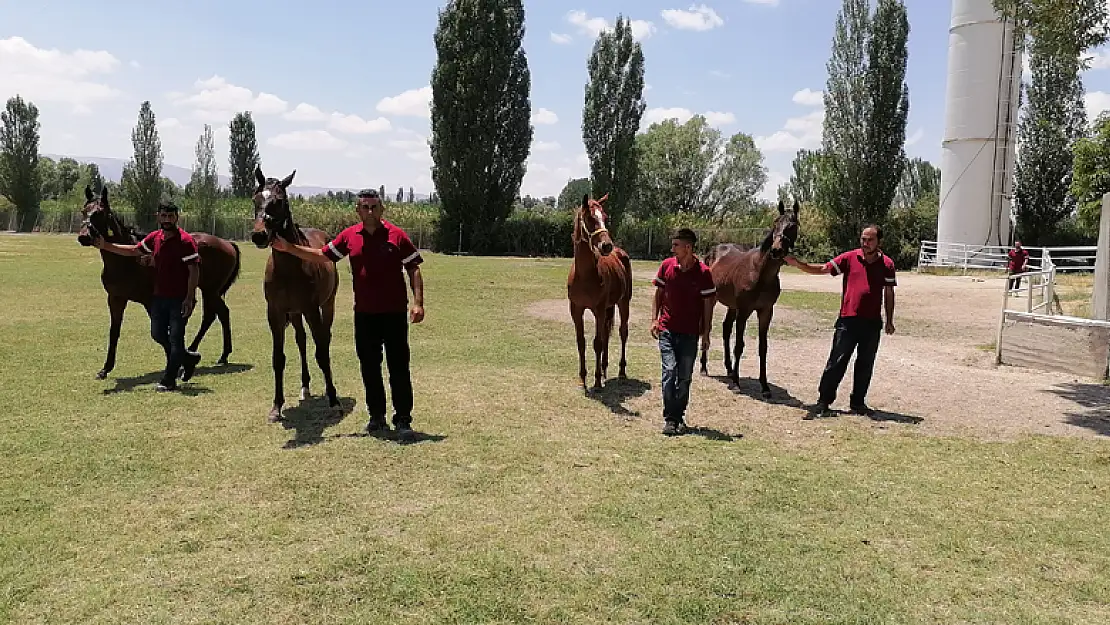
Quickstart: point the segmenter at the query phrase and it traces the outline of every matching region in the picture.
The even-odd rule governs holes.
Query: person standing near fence
[[[785,262],[808,274],[842,276],[842,302],[835,328],[832,347],[819,384],[819,398],[814,410],[806,418],[830,416],[830,405],[835,401],[839,385],[845,374],[854,351],[856,356],[852,392],[850,398],[850,409],[853,413],[870,417],[875,413],[865,402],[883,329],[882,309],[885,303],[885,331],[889,336],[895,332],[893,320],[895,305],[894,289],[897,284],[893,260],[881,252],[882,229],[876,225],[868,225],[860,235],[860,248],[843,253],[824,264],[808,264],[788,255]]]
[[[187,322],[195,306],[200,272],[200,259],[198,245],[190,234],[177,226],[180,209],[171,201],[161,201],[157,211],[158,229],[150,233],[137,245],[118,245],[99,237],[92,242],[96,248],[123,256],[151,255],[155,269],[154,291],[149,309],[152,338],[164,348],[166,356],[166,368],[156,390],[161,392],[176,390],[179,371],[184,382],[189,380],[201,358],[200,353],[188,352],[183,341]]]
[[[659,342],[662,365],[662,383],[664,427],[662,433],[668,436],[684,434],[687,428],[684,418],[688,404],[699,339],[708,348],[716,290],[709,268],[694,253],[697,237],[689,228],[681,228],[672,235],[672,256],[663,261],[653,281],[657,288],[653,299],[651,335]]]
[[[1020,274],[1026,272],[1029,258],[1029,252],[1022,245],[1021,240],[1015,240],[1013,248],[1008,251],[1008,289],[1012,290],[1020,288],[1022,276],[1014,274]]]
[[[310,262],[337,263],[345,257],[349,258],[353,280],[355,345],[365,389],[369,421],[366,429],[370,435],[387,432],[385,389],[381,370],[383,346],[389,374],[389,381],[394,411],[393,422],[397,433],[404,441],[416,438],[411,426],[414,400],[410,371],[410,349],[408,339],[408,322],[418,324],[424,319],[424,296],[421,269],[422,257],[404,230],[382,218],[384,206],[377,190],[367,189],[357,193],[356,209],[361,221],[345,229],[321,249],[292,244],[277,236],[272,245],[276,251],[287,252]],[[409,311],[404,274],[408,274],[414,301]]]

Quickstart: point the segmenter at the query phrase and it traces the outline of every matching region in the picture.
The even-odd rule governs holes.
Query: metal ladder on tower
[[[991,218],[996,226],[1000,226],[1003,216],[1010,222],[1009,207],[1013,182],[1009,162],[1009,156],[1014,146],[1016,123],[1013,118],[1014,88],[1015,70],[1022,51],[1013,33],[1013,24],[1008,20],[1004,20],[1004,53],[1001,58],[998,103],[999,108],[998,115],[999,122],[996,131],[991,203]],[[1008,246],[1010,241],[1003,241],[999,230],[998,235],[1000,245]]]

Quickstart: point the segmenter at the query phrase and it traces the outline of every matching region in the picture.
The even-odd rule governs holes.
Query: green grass
[[[814,434],[812,444],[799,446],[745,422],[743,397],[736,399],[734,438],[660,436],[655,404],[636,396],[657,385],[659,363],[642,327],[632,327],[630,403],[644,409],[641,418],[617,415],[576,388],[576,351],[569,325],[530,317],[528,303],[563,297],[567,261],[429,256],[425,269],[428,321],[411,329],[417,428],[433,438],[410,446],[357,435],[366,421],[351,334],[349,269],[343,264],[333,352],[339,394],[358,401],[356,412],[324,429],[318,419],[297,417],[294,429],[264,422],[271,395],[270,346],[261,291],[262,252],[244,244],[244,272],[229,296],[235,332],[234,372],[219,375],[207,368],[219,351],[218,325],[202,345],[205,362],[186,394],[155,394],[148,376],[162,365],[141,309],[128,308],[117,367],[106,382],[92,379],[103,359],[108,325],[98,255],[67,237],[0,235],[0,419],[0,622],[23,623],[1103,623],[1110,619],[1110,533],[1105,531],[1110,453],[1104,441],[1033,438],[1003,443],[920,436],[906,426],[877,431],[850,420],[785,424]],[[286,404],[295,408],[297,358],[289,332]],[[826,296],[794,293],[790,305],[820,309]],[[320,373],[312,363],[313,391],[320,393]]]

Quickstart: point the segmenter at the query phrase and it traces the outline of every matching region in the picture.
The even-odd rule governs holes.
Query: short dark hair
[[[179,207],[171,200],[164,200],[159,201],[157,212],[179,213],[180,211]]]
[[[671,235],[672,240],[681,240],[689,243],[694,246],[697,242],[697,235],[692,229],[686,228],[679,228],[673,232],[672,237]]]
[[[363,189],[357,193],[357,197],[361,199],[380,199],[378,191],[374,189]]]
[[[883,237],[883,232],[881,226],[874,224],[868,224],[863,230],[871,229],[875,230],[877,239],[881,241]]]

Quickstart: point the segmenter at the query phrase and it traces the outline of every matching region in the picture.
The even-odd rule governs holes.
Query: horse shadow
[[[187,396],[194,396],[212,392],[207,387],[199,386],[192,382],[199,376],[206,375],[224,375],[244,372],[253,369],[253,364],[234,364],[207,366],[199,366],[195,369],[193,378],[188,382],[179,384],[177,392]],[[123,392],[130,392],[140,387],[157,384],[163,376],[163,369],[139,376],[123,377],[115,378],[115,387],[101,390],[103,395],[111,395]]]
[[[767,382],[772,394],[769,399],[762,398],[762,390],[758,379],[741,377],[738,387],[733,388],[731,378],[726,375],[717,375],[712,378],[725,385],[735,394],[740,394],[759,401],[774,405],[782,405],[794,408],[805,408],[804,404],[786,389],[773,383]]]
[[[631,410],[624,405],[625,402],[642,396],[650,390],[651,386],[648,382],[633,378],[613,378],[606,381],[604,385],[600,390],[588,389],[586,393],[588,397],[606,406],[612,413],[629,419],[641,417],[640,412]]]
[[[1059,384],[1047,391],[1075,403],[1082,409],[1066,413],[1063,420],[1069,424],[1090,430],[1102,436],[1110,436],[1110,387],[1100,384],[1074,382]]]
[[[339,424],[354,411],[356,403],[354,398],[340,397],[338,409],[330,407],[326,396],[315,396],[299,402],[296,406],[283,410],[281,422],[284,428],[294,430],[294,437],[285,443],[284,448],[291,449],[317,444],[324,441],[323,430]]]

